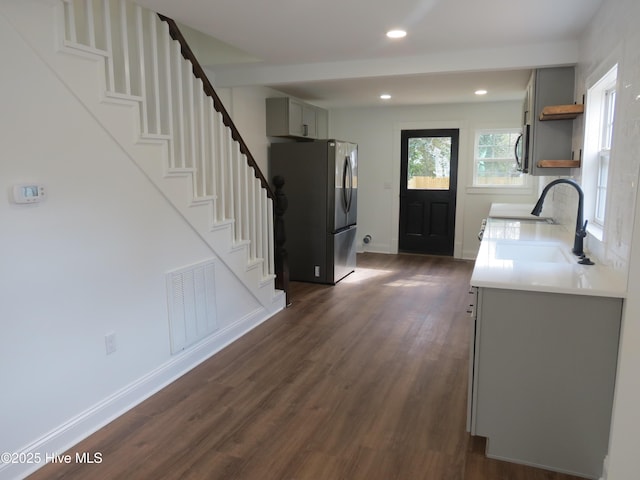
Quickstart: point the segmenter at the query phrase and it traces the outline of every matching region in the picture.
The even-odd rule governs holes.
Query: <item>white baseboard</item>
[[[463,250],[462,255],[462,259],[467,260],[471,260],[475,261],[477,257],[478,251],[477,247],[476,248],[472,250],[466,249],[468,250]]]
[[[603,471],[602,475],[599,480],[607,480],[608,476],[608,467],[609,459],[608,455],[604,457],[603,464]]]
[[[388,244],[382,243],[377,243],[373,242],[375,243],[370,243],[366,245],[360,244],[357,247],[357,253],[374,253],[389,254],[393,254],[393,252]]]
[[[273,314],[261,308],[254,311],[188,349],[174,356],[170,360],[147,374],[44,435],[14,454],[19,459],[25,459],[24,463],[0,463],[0,480],[15,480],[24,478],[43,466],[54,455],[61,454],[126,412],[188,372],[245,334],[270,318]]]

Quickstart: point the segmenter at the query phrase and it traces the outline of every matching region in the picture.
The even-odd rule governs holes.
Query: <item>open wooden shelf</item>
[[[537,167],[542,168],[578,168],[582,165],[580,160],[539,160],[537,163]]]
[[[578,116],[584,113],[584,104],[572,104],[570,105],[562,105],[544,106],[540,115],[540,121],[555,120],[574,119]]]

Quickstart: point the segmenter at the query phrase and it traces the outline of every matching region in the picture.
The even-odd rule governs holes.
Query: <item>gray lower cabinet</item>
[[[469,399],[468,426],[472,434],[487,437],[486,455],[490,457],[593,478],[599,478],[607,451],[613,398],[622,307],[622,299],[601,297],[486,288],[478,288],[473,321]]]

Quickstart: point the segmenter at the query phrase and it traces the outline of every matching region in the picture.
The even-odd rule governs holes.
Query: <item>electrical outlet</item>
[[[112,332],[105,335],[105,342],[106,354],[108,355],[114,353],[116,350],[116,342],[115,333]]]

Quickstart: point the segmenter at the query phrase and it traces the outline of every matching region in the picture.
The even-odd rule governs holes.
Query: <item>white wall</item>
[[[179,356],[170,357],[165,275],[168,271],[213,258],[212,250],[201,240],[109,136],[29,48],[8,23],[0,10],[0,140],[0,322],[2,329],[0,335],[0,452],[18,452],[43,447],[42,453],[69,446],[136,401],[191,365],[176,363]],[[216,275],[219,320],[222,328],[244,318],[260,306],[221,262],[217,262]],[[11,186],[27,182],[43,183],[49,196],[42,204],[16,205],[10,201]],[[104,336],[114,331],[118,351],[106,356]],[[0,478],[18,478],[17,466],[0,464]],[[201,360],[216,350],[210,346],[199,353]],[[119,398],[118,404],[105,405]]]
[[[519,194],[508,193],[504,190],[484,190],[472,187],[474,135],[476,129],[520,127],[521,111],[521,102],[487,102],[468,104],[450,104],[408,107],[379,107],[334,109],[330,111],[330,135],[336,138],[353,141],[359,144],[358,240],[362,249],[362,238],[367,234],[372,235],[372,242],[364,247],[368,251],[395,253],[398,247],[398,233],[400,170],[400,130],[405,129],[436,128],[460,128],[460,144],[458,174],[457,214],[454,256],[465,258],[475,258],[479,245],[477,237],[481,219],[486,217],[492,202],[535,203],[535,192],[533,187]],[[536,180],[529,178],[532,186]]]
[[[632,29],[624,26],[630,13],[621,13],[625,7],[625,0],[610,0],[605,3],[582,36],[580,61],[576,69],[576,100],[587,95],[587,91],[615,65],[619,63],[618,76],[618,92],[611,165],[609,171],[609,185],[607,203],[607,215],[603,242],[589,233],[584,247],[601,263],[605,263],[622,272],[628,272],[633,230],[634,205],[636,197],[638,173],[640,169],[640,158],[634,154],[634,140],[637,133],[633,108],[639,102],[634,98],[639,92],[632,87],[638,82],[640,74],[637,70],[638,57],[633,58],[634,43],[639,39],[633,37]],[[577,196],[570,187],[566,196],[558,187],[554,199],[557,214],[569,224],[575,223],[576,201]],[[573,150],[584,149],[585,115],[574,120]],[[575,177],[581,183],[582,170],[577,170]],[[586,203],[591,202],[586,190]],[[544,183],[551,179],[544,179]]]
[[[637,193],[640,165],[640,32],[637,22],[640,17],[640,3],[635,0],[605,0],[601,8],[582,37],[578,80],[580,89],[590,77],[606,73],[607,65],[618,62],[618,93],[612,150],[611,191],[607,207],[607,226],[605,230],[605,255],[607,259],[629,269],[628,292],[624,309],[609,454],[608,480],[626,480],[638,477],[640,470],[640,459],[637,448],[637,433],[640,429],[640,416],[637,409],[640,404],[640,383],[638,379],[640,364],[640,199]]]
[[[256,162],[269,182],[272,180],[268,176],[268,148],[270,144],[269,139],[266,135],[266,98],[272,97],[283,96],[283,94],[267,87],[235,87],[215,89],[234,122]],[[214,79],[213,74],[209,72],[207,75]],[[211,80],[215,84],[215,80]]]

